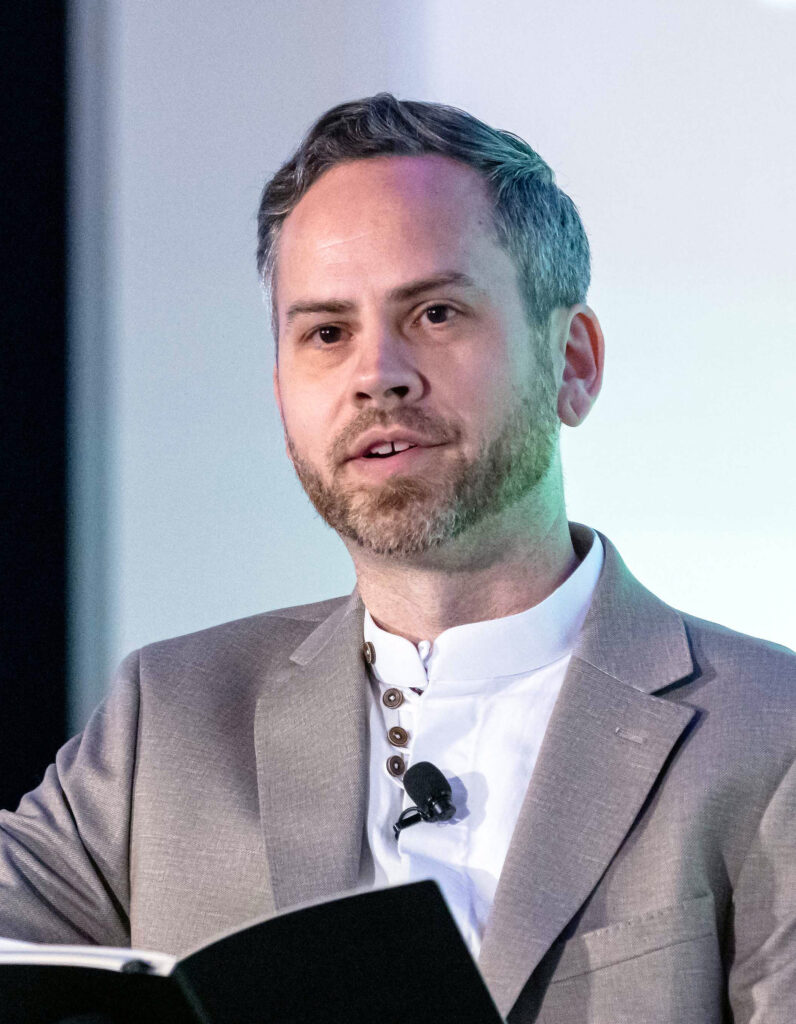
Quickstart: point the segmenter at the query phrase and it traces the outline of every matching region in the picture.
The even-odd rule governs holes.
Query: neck
[[[563,504],[556,513],[533,525],[521,509],[513,509],[513,523],[484,522],[471,534],[447,546],[409,560],[374,555],[359,548],[349,547],[355,566],[359,592],[374,621],[384,629],[416,643],[421,639],[433,641],[441,632],[453,626],[516,614],[541,602],[568,578],[578,565]]]

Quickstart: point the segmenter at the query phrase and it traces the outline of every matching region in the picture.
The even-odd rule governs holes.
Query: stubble
[[[477,455],[469,461],[462,452],[455,459],[443,458],[445,467],[434,479],[413,475],[396,475],[376,485],[353,485],[344,483],[344,458],[353,440],[374,426],[401,426],[437,443],[456,444],[462,435],[461,426],[410,406],[391,412],[379,409],[364,409],[333,443],[326,458],[333,475],[328,485],[315,467],[302,457],[288,434],[286,440],[297,476],[315,509],[328,525],[342,537],[375,554],[409,557],[425,553],[465,534],[487,518],[514,506],[542,482],[555,456],[560,425],[552,364],[542,346],[537,376],[525,393],[517,396],[494,437],[483,442]]]

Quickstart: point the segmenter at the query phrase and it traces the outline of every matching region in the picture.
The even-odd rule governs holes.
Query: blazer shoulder
[[[263,667],[273,660],[284,660],[316,628],[350,599],[347,595],[317,602],[276,609],[234,620],[186,634],[148,644],[127,658],[138,656],[142,673],[158,668],[183,666],[213,672],[223,666],[240,666],[256,663]]]
[[[758,714],[775,717],[781,714],[793,721],[796,711],[796,653],[783,645],[742,633],[721,625],[683,612],[679,612],[685,627],[699,679],[714,681],[726,700],[733,696],[736,704],[747,708],[753,718]]]
[[[739,632],[715,622],[700,618],[682,611],[678,611],[692,640],[729,660],[755,663],[762,660],[767,666],[779,668],[787,675],[796,672],[796,652],[782,644]]]

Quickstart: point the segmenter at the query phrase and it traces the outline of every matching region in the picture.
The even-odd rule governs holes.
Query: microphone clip
[[[394,837],[398,840],[400,831],[423,820],[421,813],[417,807],[409,807],[402,812],[398,819],[393,825]]]

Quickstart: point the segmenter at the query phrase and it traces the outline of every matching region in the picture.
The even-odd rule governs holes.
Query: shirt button
[[[374,645],[369,640],[362,644],[362,652],[365,662],[369,665],[374,665],[376,658],[376,653]]]
[[[399,689],[393,687],[385,691],[382,697],[383,704],[389,708],[397,708],[403,703],[404,699],[403,695]]]
[[[386,766],[390,775],[394,777],[399,777],[404,773],[406,766],[404,759],[401,755],[393,755],[387,759]]]
[[[388,740],[394,745],[400,747],[404,747],[408,745],[409,735],[406,729],[396,725],[388,730]]]

